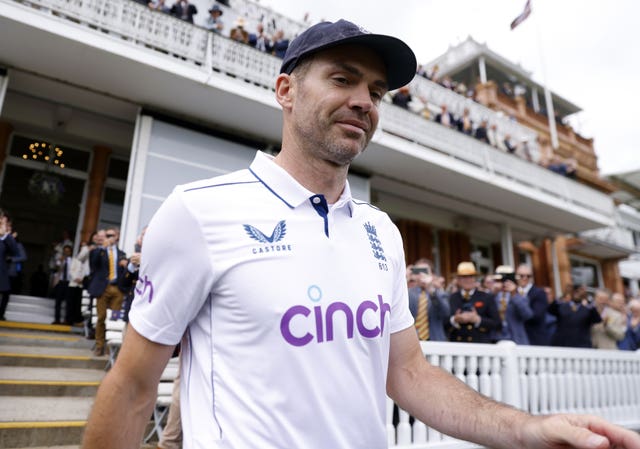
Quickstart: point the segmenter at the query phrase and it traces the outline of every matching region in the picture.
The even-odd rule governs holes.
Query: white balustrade
[[[501,342],[495,345],[436,342],[420,342],[428,362],[456,376],[472,388],[478,387],[483,394],[512,404],[518,403],[522,409],[534,414],[565,412],[595,414],[635,430],[640,430],[640,352],[612,351],[525,346],[518,346],[510,342]],[[477,447],[469,443],[453,439],[436,431],[415,420],[411,427],[409,415],[401,409],[398,414],[400,420],[395,424],[391,421],[393,414],[393,401],[388,401],[391,413],[387,413],[387,425],[390,447],[425,449],[440,447],[446,439],[447,447],[459,449]]]

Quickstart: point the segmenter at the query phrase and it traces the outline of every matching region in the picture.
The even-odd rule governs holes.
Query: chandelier
[[[23,153],[22,158],[26,160],[45,162],[44,170],[35,171],[28,181],[28,189],[29,193],[38,199],[46,203],[55,205],[59,202],[65,191],[64,186],[60,177],[51,171],[55,168],[64,169],[65,165],[62,160],[63,150],[53,144],[49,144],[45,142],[32,142],[27,150]]]

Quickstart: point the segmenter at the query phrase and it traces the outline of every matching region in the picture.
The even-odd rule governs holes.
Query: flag
[[[528,18],[531,12],[531,0],[527,0],[524,9],[520,15],[519,15],[512,21],[510,27],[512,31],[514,29]]]

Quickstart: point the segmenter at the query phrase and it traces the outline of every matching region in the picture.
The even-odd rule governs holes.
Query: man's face
[[[117,239],[117,234],[115,230],[107,230],[106,232],[106,236],[105,243],[104,241],[105,246],[111,246],[115,244]]]
[[[474,289],[476,285],[476,281],[475,276],[471,275],[472,276],[457,276],[458,284],[459,287],[464,290],[470,290]]]
[[[102,245],[105,243],[106,235],[105,236],[106,232],[105,230],[99,230],[94,237],[93,242],[97,245]]]
[[[349,165],[353,159],[365,149],[377,127],[379,117],[378,112],[379,103],[387,90],[385,68],[379,57],[371,50],[365,47],[348,45],[334,48],[317,53],[302,72],[294,72],[292,76],[290,113],[288,117],[291,122],[289,129],[295,145],[311,156],[337,166]]]
[[[599,291],[597,292],[596,292],[594,300],[596,304],[597,305],[601,306],[605,306],[609,304],[609,296],[608,294],[604,292]]]
[[[524,287],[529,284],[532,279],[532,272],[530,268],[525,266],[522,266],[517,268],[516,274],[517,282],[520,287]]]

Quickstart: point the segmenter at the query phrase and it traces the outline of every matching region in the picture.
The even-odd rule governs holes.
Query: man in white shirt
[[[368,33],[348,21],[315,24],[291,43],[276,81],[275,96],[283,110],[282,150],[274,160],[259,153],[249,169],[176,188],[150,223],[145,239],[138,291],[130,315],[130,328],[116,363],[102,383],[82,442],[85,448],[137,448],[154,402],[158,379],[177,342],[182,338],[181,407],[185,448],[230,448],[381,449],[387,447],[385,423],[386,393],[418,419],[443,432],[487,446],[499,448],[608,447],[609,442],[633,449],[640,449],[640,436],[594,417],[572,416],[534,417],[481,396],[439,368],[429,364],[422,353],[408,308],[403,250],[399,232],[385,213],[351,197],[347,176],[349,165],[366,147],[378,124],[378,108],[384,94],[411,81],[417,64],[412,51],[399,39]]]

